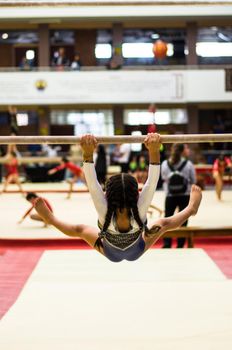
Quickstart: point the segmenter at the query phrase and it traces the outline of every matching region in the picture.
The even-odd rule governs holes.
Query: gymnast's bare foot
[[[201,188],[195,185],[192,185],[190,194],[189,207],[191,208],[192,214],[192,215],[196,215],[201,202],[202,196]]]
[[[51,211],[48,208],[45,203],[43,199],[38,197],[35,201],[35,208],[37,212],[41,217],[45,223],[47,225],[53,224],[52,223],[52,219],[53,215]]]

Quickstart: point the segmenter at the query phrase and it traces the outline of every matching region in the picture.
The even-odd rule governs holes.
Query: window
[[[34,60],[35,56],[35,51],[33,50],[27,50],[26,53],[26,59],[29,60]]]
[[[198,56],[205,57],[232,57],[232,43],[226,42],[198,42],[196,46],[196,51]]]
[[[20,126],[25,126],[29,124],[29,118],[27,113],[17,113],[16,117],[17,121],[17,125]]]
[[[54,30],[56,31],[51,31],[50,40],[51,44],[56,45],[73,45],[75,42],[75,38],[74,31],[70,30]]]
[[[232,27],[230,26],[219,27],[215,26],[209,27],[203,27],[198,29],[198,34],[197,41],[196,50],[198,57],[198,62],[201,64],[231,64],[232,50]]]
[[[111,110],[104,110],[96,111],[92,110],[88,111],[52,111],[51,116],[51,123],[54,124],[74,125],[74,134],[77,136],[82,135],[86,133],[90,133],[98,136],[102,136],[104,135],[109,136],[114,134],[113,116]]]
[[[131,146],[131,150],[134,152],[140,152],[142,149],[142,144],[140,143],[132,143]],[[140,131],[132,131],[131,134],[133,136],[141,136],[142,134],[142,132]]]
[[[155,123],[154,114],[145,110],[125,110],[124,113],[124,124],[129,125],[147,125]]]
[[[122,46],[122,53],[124,58],[154,58],[153,48],[154,44],[152,43],[124,43]],[[168,57],[173,56],[174,53],[173,44],[167,44],[168,49],[167,54]]]
[[[11,31],[0,31],[0,43],[17,44],[25,44],[38,43],[39,39],[38,38],[38,33],[35,31],[13,31],[9,30]]]
[[[109,44],[96,44],[95,49],[95,55],[97,59],[107,59],[111,58],[112,54],[112,46]]]
[[[149,112],[146,110],[125,110],[124,115],[124,124],[129,125],[144,125],[155,124],[159,125],[176,124],[187,124],[188,120],[186,110],[182,109],[171,109],[165,110],[167,109],[163,110],[157,110],[155,113]]]

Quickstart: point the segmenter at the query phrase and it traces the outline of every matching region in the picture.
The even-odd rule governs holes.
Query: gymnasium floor
[[[56,216],[68,222],[79,224],[81,223],[96,226],[97,220],[97,216],[89,194],[86,190],[86,186],[77,184],[75,188],[75,192],[70,200],[66,199],[67,183],[51,184],[38,184],[24,184],[24,191],[38,191],[38,194],[48,199],[52,205]],[[31,220],[28,217],[21,225],[16,224],[31,205],[23,198],[20,193],[13,193],[17,189],[13,184],[9,189],[10,193],[7,193],[0,196],[0,211],[2,219],[0,233],[0,238],[65,238],[65,236],[52,227],[44,228],[42,224]],[[223,201],[218,203],[214,190],[203,191],[203,197],[199,212],[195,217],[191,217],[189,221],[189,226],[215,227],[218,226],[231,226],[232,193],[229,186],[223,193]],[[164,200],[164,192],[159,190],[155,194],[152,202],[163,210]],[[157,212],[154,212],[152,217],[148,220],[155,220],[158,216]],[[44,193],[44,191],[49,191],[49,193]]]
[[[228,278],[204,249],[152,249],[140,259],[132,263],[126,262],[115,264],[110,262],[93,250],[72,250],[65,248],[57,250],[23,249],[19,250],[0,248],[0,304],[5,305],[5,310],[0,311],[0,350],[35,350],[39,349],[74,350],[109,350],[152,350],[193,350],[228,350],[232,348],[232,280]],[[19,226],[17,222],[28,208],[30,204],[18,193],[2,194],[0,200],[1,224],[0,239],[54,238],[61,239],[66,237],[52,227],[44,228],[42,224],[27,219]],[[71,200],[66,200],[65,184],[59,184],[58,193],[41,193],[52,203],[56,215],[69,222],[96,225],[97,217],[88,193],[74,193]],[[200,210],[196,217],[191,218],[189,225],[200,226],[231,226],[232,192],[228,190],[223,193],[224,201],[218,204],[214,191],[204,191]],[[157,191],[152,202],[161,207],[164,202],[164,195],[162,191]],[[33,190],[39,191],[48,185],[33,185]],[[150,220],[154,220],[158,217],[155,212]],[[31,190],[30,185],[25,185],[25,190]],[[227,248],[231,250],[231,243]]]

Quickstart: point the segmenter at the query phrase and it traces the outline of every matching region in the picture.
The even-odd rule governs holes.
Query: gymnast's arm
[[[160,169],[160,165],[151,165],[150,163],[149,167],[147,180],[143,187],[142,191],[139,197],[138,204],[138,208],[140,217],[143,222],[144,220],[145,222],[148,209],[152,201],[157,185],[159,179]]]
[[[145,146],[148,150],[149,156],[149,163],[148,177],[146,182],[143,187],[143,189],[139,197],[138,204],[138,208],[140,217],[142,221],[145,221],[146,219],[147,212],[153,198],[157,185],[159,179],[160,171],[160,135],[151,133],[147,135],[144,141]]]
[[[30,213],[34,207],[34,205],[32,205],[26,212],[21,219],[21,220],[18,221],[18,224],[22,223],[24,220]]]
[[[102,225],[104,223],[105,217],[107,210],[107,202],[103,191],[97,179],[95,168],[93,161],[93,153],[97,143],[96,138],[92,135],[83,135],[80,142],[83,154],[83,168],[87,185],[93,201],[98,214],[99,221]]]
[[[91,196],[99,218],[99,222],[102,224],[104,223],[105,217],[107,210],[107,202],[103,191],[102,188],[97,179],[94,163],[88,163],[84,162],[83,167],[84,172],[87,185]]]

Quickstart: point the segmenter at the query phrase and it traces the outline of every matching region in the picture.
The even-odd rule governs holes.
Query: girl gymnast
[[[180,212],[170,217],[158,219],[148,228],[146,219],[147,211],[153,197],[159,177],[160,169],[159,159],[160,139],[160,135],[151,133],[146,136],[144,143],[149,153],[149,161],[148,178],[140,194],[138,191],[138,184],[134,177],[128,174],[121,173],[113,176],[107,181],[105,195],[97,179],[93,161],[93,152],[98,143],[93,135],[86,135],[81,138],[81,143],[83,154],[83,167],[88,187],[93,201],[98,214],[98,223],[99,229],[82,224],[78,225],[73,225],[62,222],[49,211],[42,199],[38,198],[35,203],[35,207],[40,216],[49,224],[53,225],[59,230],[68,236],[81,238],[103,255],[113,262],[119,262],[125,259],[131,261],[138,259],[141,256],[168,230],[172,230],[180,226],[192,215],[196,214],[201,201],[201,189],[193,184],[188,206]]]
[[[26,212],[23,216],[18,222],[18,224],[21,224],[26,218],[30,213],[30,219],[37,221],[44,222],[44,227],[47,227],[47,223],[41,218],[41,216],[36,213],[32,212],[34,208],[35,202],[35,201],[38,197],[38,195],[37,194],[33,192],[29,192],[26,196],[26,200],[31,203],[31,206]],[[47,199],[43,198],[42,198],[44,202],[50,211],[53,212],[52,206],[51,205]]]
[[[79,179],[85,182],[84,176],[81,168],[68,160],[66,157],[63,157],[60,165],[54,168],[49,170],[48,173],[49,175],[53,175],[54,174],[58,171],[65,169],[67,169],[73,174],[72,178],[68,179],[67,181],[69,184],[69,191],[67,197],[67,199],[70,199],[73,191],[73,187],[74,185]]]
[[[1,194],[4,192],[6,192],[7,188],[10,183],[14,183],[17,184],[19,189],[23,196],[25,195],[23,189],[21,185],[18,168],[18,162],[16,153],[13,151],[6,155],[6,162],[5,166],[7,174],[6,172],[6,174],[5,179],[2,190],[0,193]]]
[[[213,177],[215,181],[215,188],[217,197],[220,202],[221,200],[223,187],[224,181],[223,182],[223,177],[225,173],[226,168],[232,168],[232,163],[230,158],[225,156],[222,154],[214,161],[213,166]]]

